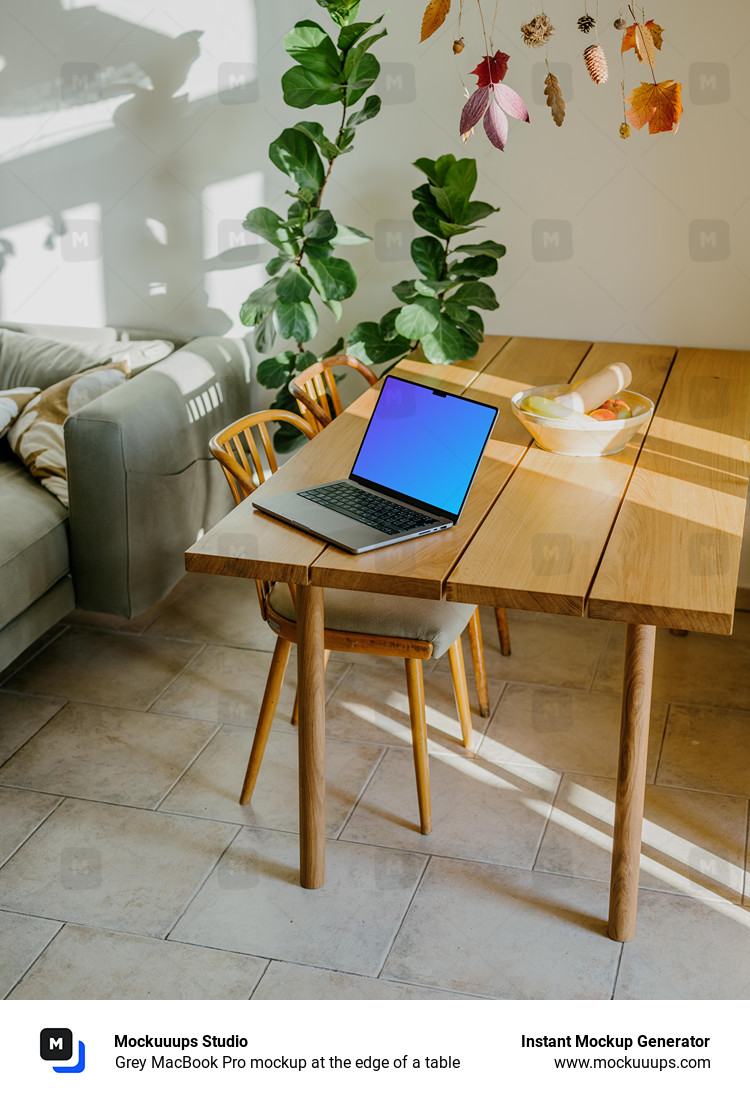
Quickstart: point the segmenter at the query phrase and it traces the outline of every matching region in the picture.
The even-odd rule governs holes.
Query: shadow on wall
[[[240,81],[216,67],[215,93],[195,99],[181,91],[201,54],[203,30],[191,29],[172,37],[93,7],[63,8],[60,0],[5,0],[0,16],[0,127],[9,138],[0,150],[3,199],[0,209],[0,273],[31,292],[0,303],[5,318],[47,320],[41,313],[51,288],[37,294],[50,279],[81,288],[81,262],[96,270],[95,294],[101,298],[99,322],[191,335],[227,333],[234,319],[208,304],[207,273],[258,262],[259,248],[247,245],[223,249],[220,232],[212,242],[203,193],[213,184],[247,175],[253,168],[247,136],[257,99],[256,68],[246,63]],[[14,235],[13,228],[32,226],[37,230]],[[190,17],[178,4],[174,13]],[[227,239],[236,246],[237,233]],[[247,53],[253,43],[241,43]]]

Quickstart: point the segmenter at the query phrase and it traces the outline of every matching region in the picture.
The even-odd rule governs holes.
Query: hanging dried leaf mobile
[[[643,8],[634,3],[626,5],[634,22],[629,26],[623,15],[624,3],[620,0],[620,12],[613,22],[614,29],[624,32],[620,52],[623,59],[622,97],[624,118],[619,133],[624,138],[630,136],[631,125],[638,129],[648,126],[650,134],[677,130],[682,111],[681,85],[673,80],[657,82],[654,69],[656,53],[662,46],[662,28],[652,19],[646,20]],[[495,49],[493,37],[499,4],[496,0],[495,15],[489,35],[481,0],[476,0],[484,38],[485,51],[481,63],[472,71],[478,78],[478,88],[471,94],[461,77],[467,99],[461,115],[460,132],[465,142],[481,120],[488,138],[497,149],[504,149],[508,134],[508,115],[522,121],[529,121],[528,111],[520,96],[504,83],[509,55]],[[596,0],[596,14],[590,14],[584,2],[584,15],[578,17],[577,26],[582,33],[596,38],[583,50],[583,60],[591,78],[598,86],[607,82],[609,69],[604,50],[599,40],[599,0]],[[549,40],[556,31],[548,15],[543,11],[520,26],[522,40],[529,48],[548,48]],[[421,41],[427,40],[443,26],[453,7],[452,0],[429,0],[422,19]],[[544,83],[545,98],[555,124],[561,126],[566,114],[566,106],[558,78],[551,72],[547,55],[547,73]],[[629,94],[625,95],[624,56],[631,48],[640,63],[647,62],[654,81],[644,82]],[[458,0],[458,34],[453,38],[452,50],[456,57],[465,50],[461,24],[465,0]]]
[[[635,22],[626,28],[622,41],[621,54],[633,49],[640,63],[647,61],[653,78],[653,82],[643,82],[627,96],[623,96],[625,108],[630,103],[630,109],[625,111],[627,122],[639,130],[647,125],[650,134],[677,131],[682,110],[681,84],[673,80],[657,82],[654,68],[656,50],[662,50],[663,29],[653,20],[646,22],[637,20],[632,4],[627,6]]]

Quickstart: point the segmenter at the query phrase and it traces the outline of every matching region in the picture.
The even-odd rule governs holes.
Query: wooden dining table
[[[303,888],[319,888],[325,880],[324,588],[430,598],[627,623],[608,929],[611,938],[626,942],[635,932],[649,719],[657,627],[722,634],[731,634],[750,467],[750,352],[487,335],[475,359],[446,365],[404,360],[395,369],[396,374],[497,405],[500,412],[459,523],[450,530],[354,556],[254,510],[252,500],[244,501],[185,553],[189,571],[297,584],[299,725],[300,877]],[[630,388],[654,400],[655,413],[619,454],[596,458],[567,457],[541,450],[511,411],[510,396],[528,387],[584,379],[612,362],[627,362],[634,376]],[[375,387],[354,401],[331,425],[304,446],[256,494],[281,492],[347,476],[377,396]]]

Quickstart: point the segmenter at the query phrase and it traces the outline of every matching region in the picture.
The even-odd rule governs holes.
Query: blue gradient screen
[[[461,509],[497,414],[495,408],[388,375],[386,379],[351,474],[417,500],[437,510],[457,515]]]

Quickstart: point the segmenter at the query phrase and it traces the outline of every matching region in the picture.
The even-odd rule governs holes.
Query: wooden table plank
[[[441,598],[446,578],[530,444],[530,437],[512,414],[505,393],[510,378],[517,389],[544,383],[550,376],[550,363],[559,362],[558,370],[563,369],[572,376],[590,345],[584,342],[559,341],[530,338],[513,338],[488,360],[484,370],[472,379],[466,391],[473,397],[498,406],[501,410],[459,523],[449,530],[356,556],[330,546],[312,565],[311,582],[325,586],[428,598]],[[441,371],[438,384],[445,388],[467,378],[466,364],[454,364],[453,369],[443,366],[431,369]],[[432,382],[433,374],[424,376]]]
[[[446,588],[447,598],[461,602],[483,604],[582,616],[591,582],[636,461],[643,431],[618,455],[594,459],[562,456],[531,446],[449,579]],[[615,360],[629,363],[633,373],[633,389],[656,400],[661,391],[676,349],[645,346],[603,343],[594,345],[575,376],[584,379]],[[566,378],[566,370],[560,369],[556,378]]]
[[[594,617],[723,634],[731,634],[750,465],[750,352],[682,348],[678,354],[590,594],[589,614]],[[633,568],[636,553],[638,568]]]

